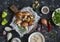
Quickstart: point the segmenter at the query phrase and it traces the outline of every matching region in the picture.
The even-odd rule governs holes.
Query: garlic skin
[[[13,30],[9,27],[5,27],[5,31],[10,31]]]
[[[7,36],[7,40],[9,41],[12,37],[12,33],[8,33]]]
[[[6,31],[3,31],[3,35],[6,35]]]

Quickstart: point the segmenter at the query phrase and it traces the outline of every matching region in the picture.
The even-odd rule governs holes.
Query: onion
[[[47,26],[47,20],[45,19],[41,19],[41,23],[46,26]]]

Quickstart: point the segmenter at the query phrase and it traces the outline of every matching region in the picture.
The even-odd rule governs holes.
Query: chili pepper
[[[48,28],[48,32],[50,32],[52,28],[52,25],[49,21]]]

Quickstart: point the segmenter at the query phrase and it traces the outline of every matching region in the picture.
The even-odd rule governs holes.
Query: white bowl
[[[45,39],[43,35],[39,32],[35,32],[31,34],[28,39],[28,42],[32,42],[30,40],[32,36],[37,34],[40,35],[40,38],[41,36],[43,40],[41,41],[45,42]]]

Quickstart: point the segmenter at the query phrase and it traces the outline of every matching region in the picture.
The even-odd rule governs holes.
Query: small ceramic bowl
[[[37,34],[38,35],[41,37],[42,41],[43,42],[45,42],[45,39],[43,35],[39,32],[35,32],[31,34],[28,39],[28,42],[31,42],[31,37]]]
[[[42,13],[44,14],[48,14],[49,12],[49,7],[45,6],[43,6],[41,10]]]

